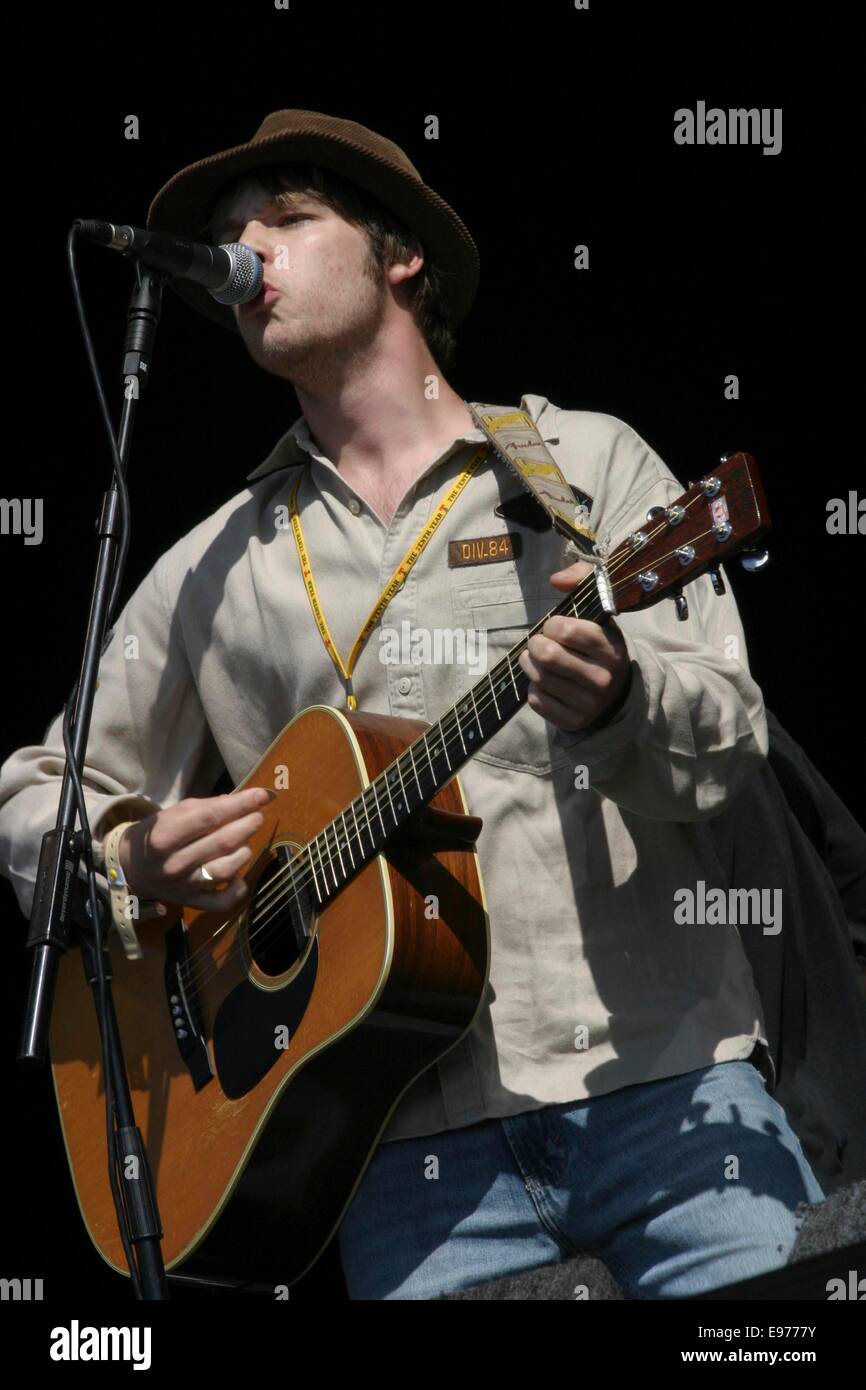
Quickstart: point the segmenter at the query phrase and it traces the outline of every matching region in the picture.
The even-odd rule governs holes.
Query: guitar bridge
[[[196,1092],[201,1090],[213,1077],[192,976],[190,970],[187,938],[181,922],[166,932],[165,943],[166,956],[164,974],[166,990],[166,1000],[179,1051],[193,1081]]]

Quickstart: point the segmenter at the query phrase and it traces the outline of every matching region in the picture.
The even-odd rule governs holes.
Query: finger
[[[216,858],[203,858],[192,872],[192,883],[198,887],[199,870],[206,865],[208,873],[216,882],[231,881],[239,872],[252,856],[252,848],[248,845],[243,845],[233,853]]]
[[[590,701],[583,712],[542,691],[534,683],[530,685],[527,701],[531,708],[556,725],[566,731],[576,731],[592,721],[594,714],[594,706]],[[583,697],[578,696],[579,700],[583,704]]]
[[[259,811],[253,811],[237,820],[225,825],[219,830],[195,840],[165,857],[162,864],[162,872],[168,880],[182,880],[201,865],[234,853],[243,844],[264,824],[264,815]]]
[[[150,842],[158,852],[165,854],[175,851],[218,830],[243,816],[268,804],[276,794],[264,788],[253,787],[221,796],[206,798],[189,798],[178,803],[165,817],[162,825],[154,828]]]
[[[610,656],[611,648],[619,635],[619,630],[610,625],[605,629],[588,619],[572,618],[565,615],[556,615],[546,620],[540,634],[548,637],[570,650],[581,653],[588,659],[599,661]]]
[[[567,681],[573,682],[595,693],[604,692],[609,688],[613,678],[608,664],[580,656],[537,634],[530,641],[519,659],[521,665],[532,680],[542,681],[549,676],[555,676]]]
[[[597,687],[537,666],[525,651],[519,659],[521,665],[537,690],[554,697],[568,706],[575,706],[579,703],[583,707],[598,699],[603,692]]]
[[[569,584],[573,586],[591,575],[593,568],[587,561],[581,560],[563,569],[554,572],[549,576],[550,580],[563,585]]]
[[[173,900],[180,902],[184,906],[227,914],[239,907],[249,896],[249,889],[244,879],[238,877],[223,889],[216,892],[201,891],[191,887],[176,895]]]

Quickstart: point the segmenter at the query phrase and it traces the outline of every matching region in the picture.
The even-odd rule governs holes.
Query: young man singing
[[[677,924],[674,893],[699,881],[728,888],[706,824],[735,798],[767,757],[767,728],[761,692],[749,674],[737,606],[704,577],[691,586],[685,623],[666,602],[605,624],[557,615],[529,643],[519,662],[530,681],[528,702],[460,772],[470,811],[485,821],[478,846],[491,920],[490,986],[471,1031],[401,1097],[340,1226],[340,1253],[352,1298],[423,1299],[588,1250],[600,1254],[630,1298],[686,1297],[784,1264],[798,1230],[797,1204],[824,1195],[765,1079],[774,1080],[758,996],[736,927]],[[383,660],[376,634],[345,664],[372,604],[486,437],[445,375],[478,282],[478,255],[466,227],[391,141],[351,121],[291,109],[270,114],[251,141],[180,170],[154,198],[148,225],[190,237],[243,241],[263,260],[265,284],[255,301],[227,310],[192,285],[177,291],[216,322],[238,333],[255,364],[292,385],[302,412],[241,490],[162,555],[121,613],[102,663],[84,779],[95,839],[128,821],[117,851],[131,891],[143,898],[227,909],[243,901],[249,836],[262,822],[263,791],[207,796],[223,765],[238,783],[293,714],[316,702],[434,721],[478,678],[465,662]],[[380,619],[391,630],[477,630],[485,635],[487,670],[584,575],[509,469],[489,452],[456,499]],[[591,499],[591,525],[614,544],[683,488],[635,430],[608,414],[565,409],[531,393],[521,400],[570,485]],[[63,758],[59,715],[41,745],[18,750],[1,769],[0,852],[26,913],[43,831],[53,822]],[[297,486],[296,507],[319,603],[341,664],[322,640],[291,529],[274,526]],[[478,564],[459,563],[449,542],[509,537]],[[139,635],[139,660],[124,661],[123,633]]]

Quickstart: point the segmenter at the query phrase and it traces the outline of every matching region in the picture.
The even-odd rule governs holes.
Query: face
[[[294,194],[291,206],[282,206],[253,181],[244,184],[218,207],[212,228],[217,242],[241,241],[255,251],[263,262],[265,288],[255,300],[231,309],[252,358],[268,371],[305,385],[314,382],[327,362],[333,367],[376,340],[389,304],[388,273],[376,266],[365,232],[310,195]]]

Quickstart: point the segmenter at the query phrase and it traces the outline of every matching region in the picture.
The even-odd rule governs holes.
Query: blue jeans
[[[794,1213],[798,1203],[823,1201],[824,1195],[780,1106],[768,1093],[762,1076],[749,1061],[732,1061],[576,1102],[568,1102],[419,1138],[379,1144],[341,1224],[338,1244],[351,1299],[424,1299],[585,1253],[597,1255],[608,1267],[628,1299],[682,1298],[784,1266],[804,1215]]]

